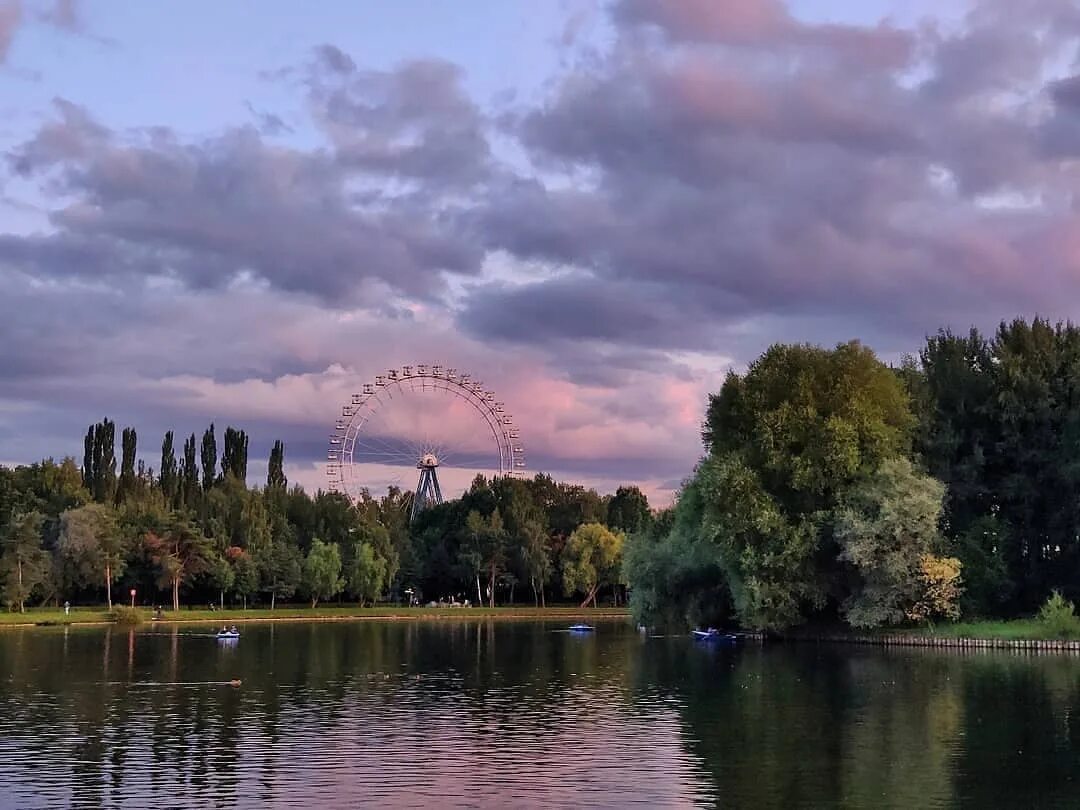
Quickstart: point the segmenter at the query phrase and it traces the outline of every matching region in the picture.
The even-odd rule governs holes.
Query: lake
[[[850,646],[778,645],[715,648],[681,637],[645,637],[622,622],[601,622],[589,636],[560,632],[565,622],[439,621],[245,624],[240,641],[226,646],[198,627],[29,629],[0,631],[0,807],[614,807],[637,806],[818,807],[1080,807],[1080,658],[1062,656],[1031,657],[999,652],[891,651]]]

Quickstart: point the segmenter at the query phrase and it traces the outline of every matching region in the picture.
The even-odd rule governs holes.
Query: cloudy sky
[[[141,454],[154,464],[162,433],[236,424],[250,432],[253,480],[273,439],[287,442],[290,479],[319,487],[327,438],[348,395],[387,368],[423,361],[466,369],[497,392],[521,429],[530,468],[607,489],[635,481],[662,503],[696,460],[705,395],[774,340],[832,343],[857,336],[893,360],[941,325],[989,327],[1014,314],[1069,318],[1080,308],[1080,7],[1074,0],[498,0],[377,2],[0,0],[0,463],[79,454],[85,425],[104,416],[139,429]]]

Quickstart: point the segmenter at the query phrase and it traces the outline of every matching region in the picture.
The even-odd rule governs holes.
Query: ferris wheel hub
[[[417,469],[432,469],[439,466],[439,461],[436,455],[432,453],[425,453],[420,459],[417,464]]]

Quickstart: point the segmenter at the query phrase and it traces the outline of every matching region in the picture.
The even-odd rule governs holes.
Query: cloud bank
[[[382,71],[329,42],[315,46],[304,64],[262,70],[303,109],[304,138],[275,111],[253,110],[258,126],[235,121],[202,136],[158,125],[118,130],[77,99],[58,97],[37,130],[9,136],[0,173],[4,196],[39,212],[35,225],[0,232],[0,410],[0,457],[9,462],[77,450],[83,425],[106,414],[140,426],[151,449],[163,429],[231,420],[250,429],[255,451],[282,436],[299,475],[312,484],[330,425],[348,392],[387,367],[420,360],[468,368],[497,390],[522,427],[532,466],[594,483],[641,481],[663,500],[695,461],[705,393],[774,340],[838,341],[858,336],[892,358],[941,325],[986,325],[1015,314],[1073,317],[1080,286],[1080,221],[1075,196],[1080,155],[1080,7],[1070,0],[969,3],[959,18],[847,25],[799,18],[780,0],[623,0],[608,6],[604,41],[565,44],[563,64],[539,96],[494,104],[470,96],[461,66],[422,54]],[[11,1],[0,4],[0,61],[26,12]],[[76,19],[72,4],[59,5],[54,24]]]

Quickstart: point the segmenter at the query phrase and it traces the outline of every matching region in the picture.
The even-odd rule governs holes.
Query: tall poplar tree
[[[96,501],[100,503],[111,502],[116,494],[116,464],[114,443],[115,435],[115,424],[107,419],[90,427],[85,442],[84,449],[89,449],[89,453],[84,458],[84,482]]]
[[[174,506],[179,487],[177,460],[175,455],[173,431],[167,431],[164,437],[161,450],[161,459],[159,479],[159,486],[168,504]]]
[[[184,444],[181,472],[181,499],[185,507],[191,509],[195,507],[199,491],[199,482],[196,452],[196,438],[193,432]]]
[[[124,428],[122,432],[122,455],[120,477],[115,499],[118,504],[130,497],[135,486],[136,475],[135,470],[135,461],[137,442],[136,432],[134,428]]]
[[[93,492],[94,472],[94,449],[95,425],[89,425],[84,441],[84,456],[82,470],[82,479],[83,485],[88,491]]]
[[[248,444],[248,438],[244,430],[237,430],[229,426],[225,430],[222,460],[222,475],[231,474],[242,483],[246,483]]]
[[[212,487],[216,480],[217,449],[213,422],[203,434],[201,449],[202,475],[202,482],[204,491],[208,491]]]
[[[287,479],[283,471],[285,451],[285,446],[281,440],[276,440],[270,452],[269,463],[267,478],[267,488],[285,490],[287,486]]]

